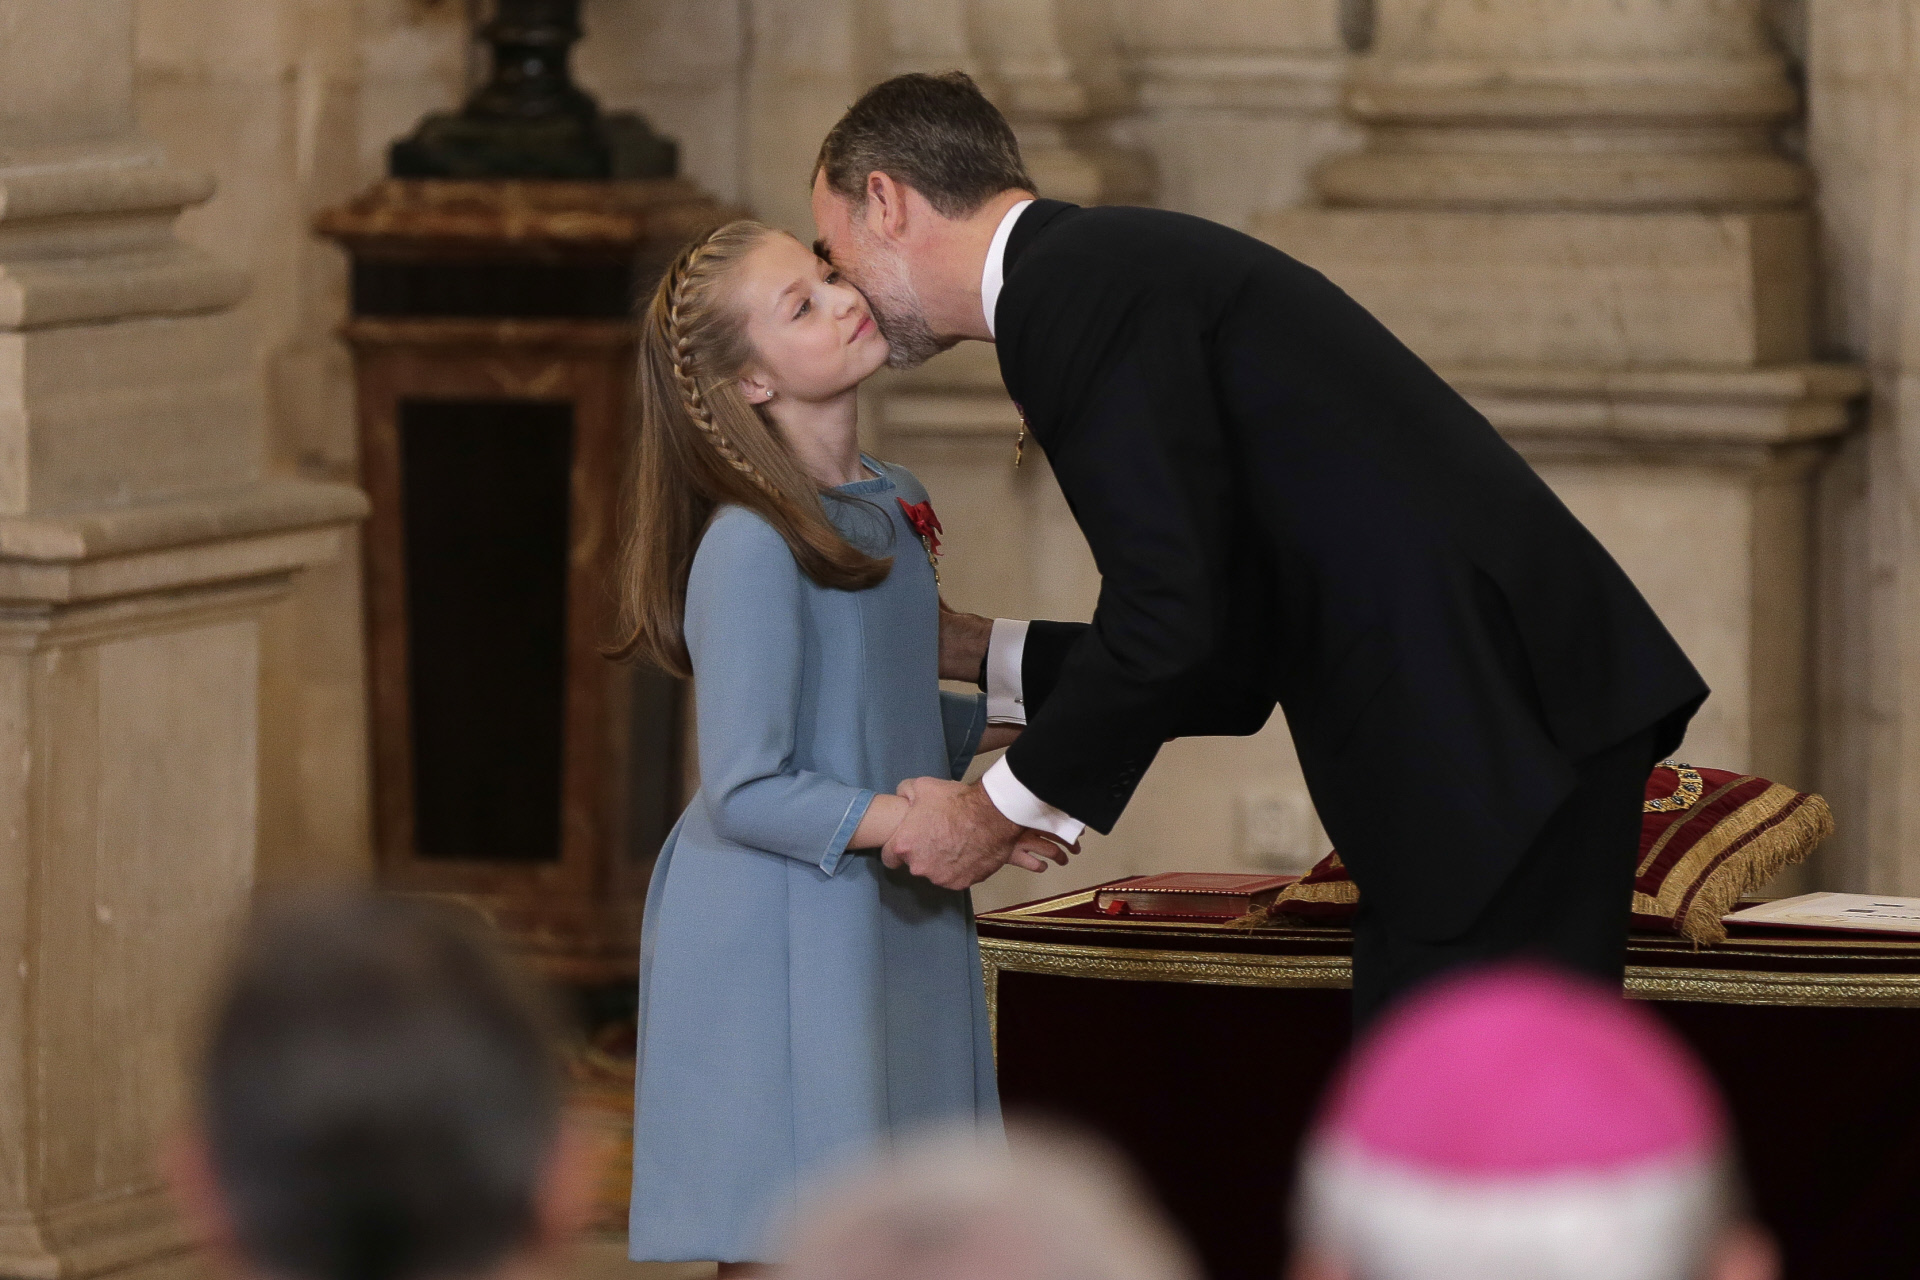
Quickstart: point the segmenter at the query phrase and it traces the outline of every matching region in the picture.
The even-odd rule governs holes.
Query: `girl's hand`
[[[878,794],[874,798],[850,840],[848,847],[852,849],[878,848],[885,845],[892,837],[908,810],[908,801],[899,795]]]

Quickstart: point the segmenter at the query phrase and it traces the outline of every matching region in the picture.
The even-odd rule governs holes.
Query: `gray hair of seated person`
[[[214,1008],[197,1102],[214,1176],[245,1263],[280,1280],[448,1280],[491,1273],[532,1242],[538,1230],[539,1193],[558,1139],[562,1087],[547,1012],[526,979],[509,965],[466,913],[414,899],[341,895],[301,897],[266,906],[243,935],[230,977]]]
[[[782,1253],[781,1280],[1199,1280],[1196,1264],[1161,1212],[1115,1155],[1085,1139],[1052,1130],[1013,1127],[1004,1143],[963,1130],[931,1134],[906,1144],[881,1161],[825,1182],[805,1198]]]

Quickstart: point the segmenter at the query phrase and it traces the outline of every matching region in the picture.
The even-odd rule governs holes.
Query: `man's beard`
[[[957,344],[958,338],[943,338],[932,329],[903,261],[893,250],[855,232],[862,241],[869,278],[860,284],[876,324],[889,346],[886,364],[895,369],[913,369]]]

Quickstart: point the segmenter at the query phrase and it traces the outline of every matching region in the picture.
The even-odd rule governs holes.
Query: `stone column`
[[[1821,782],[1841,819],[1830,865],[1834,888],[1920,896],[1920,519],[1916,519],[1916,492],[1920,487],[1920,226],[1915,219],[1920,172],[1912,141],[1920,127],[1920,12],[1910,0],[1816,0],[1808,6],[1808,155],[1819,180],[1821,254],[1826,290],[1822,341],[1865,364],[1872,382],[1864,432],[1853,438],[1822,489],[1822,659]]]
[[[971,28],[991,81],[989,92],[1014,128],[1030,172],[1043,195],[1082,204],[1145,202],[1152,190],[1152,174],[1143,152],[1117,143],[1111,135],[1111,120],[1132,105],[1132,88],[1119,43],[1119,32],[1111,0],[971,0]]]
[[[153,1169],[158,1136],[176,1116],[189,1029],[230,923],[245,904],[255,863],[260,612],[303,566],[335,555],[363,500],[351,487],[268,477],[258,365],[230,310],[247,289],[245,275],[179,243],[171,227],[178,212],[211,194],[207,178],[171,167],[132,127],[132,6],[128,0],[0,0],[0,368],[0,760],[0,971],[9,975],[0,1010],[0,1273],[44,1278],[178,1270],[184,1246]]]
[[[1341,29],[1341,7],[1332,0],[1212,0],[1194,5],[1137,0],[1123,9],[1122,35],[1138,76],[1138,131],[1153,160],[1159,181],[1157,203],[1244,230],[1256,214],[1302,203],[1309,195],[1308,176],[1320,159],[1358,146],[1363,132],[1340,111],[1351,56]]]
[[[1263,237],[1322,270],[1372,310],[1490,416],[1631,573],[1715,689],[1681,752],[1687,759],[1811,786],[1810,475],[1844,425],[1862,381],[1854,368],[1813,362],[1810,233],[1805,172],[1774,146],[1773,132],[1796,112],[1796,95],[1765,33],[1758,0],[1380,0],[1374,49],[1356,67],[1346,104],[1369,131],[1366,150],[1328,162],[1315,177],[1324,207],[1278,213],[1260,223]]]

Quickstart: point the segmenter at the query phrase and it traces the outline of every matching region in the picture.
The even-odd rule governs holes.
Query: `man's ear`
[[[909,221],[907,195],[908,189],[886,173],[876,170],[868,174],[863,214],[870,232],[889,241],[897,242],[903,240],[907,234]]]

